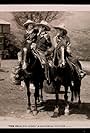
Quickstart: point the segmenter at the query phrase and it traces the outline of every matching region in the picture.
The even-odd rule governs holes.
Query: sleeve
[[[26,44],[26,39],[27,37],[26,32],[23,36],[22,45],[22,49]]]
[[[67,46],[71,46],[70,38],[67,36],[66,37],[66,42]]]
[[[71,53],[71,44],[69,36],[68,38],[67,36],[66,41],[67,46],[66,50],[70,55]]]
[[[52,47],[51,39],[49,35],[47,37],[47,41],[49,49],[51,47]]]
[[[56,47],[58,43],[57,36],[54,36],[52,42],[54,47]]]

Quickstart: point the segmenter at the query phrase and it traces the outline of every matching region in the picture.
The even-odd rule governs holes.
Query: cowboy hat
[[[36,25],[39,26],[43,26],[47,28],[45,29],[49,31],[51,29],[49,25],[46,21],[42,20],[41,22]]]
[[[25,27],[29,25],[30,24],[36,25],[34,24],[36,23],[31,20],[28,20],[22,25]]]
[[[61,24],[57,25],[59,26],[54,26],[55,29],[59,29],[64,30],[67,34],[67,31],[64,24],[63,23]]]

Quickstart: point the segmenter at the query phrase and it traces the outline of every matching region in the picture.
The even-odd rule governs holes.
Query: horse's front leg
[[[40,92],[40,98],[39,102],[42,103],[43,101],[43,90],[42,92],[43,86],[43,80],[40,84],[40,90],[41,94]]]
[[[69,115],[69,106],[67,93],[68,89],[68,86],[65,86],[65,94],[64,97],[66,106],[65,104],[64,116],[65,115]]]
[[[80,93],[80,86],[81,85],[77,86],[78,90],[78,103],[80,106],[81,102]]]
[[[26,83],[27,91],[27,95],[28,99],[26,100],[28,100],[27,113],[30,113],[31,112],[31,108],[30,97],[31,94],[29,88],[29,80],[28,82],[24,82]]]
[[[24,53],[23,62],[22,69],[25,70],[27,66],[26,63],[27,50],[27,48],[25,46],[23,49]]]
[[[37,100],[39,96],[39,84],[37,82],[35,85],[35,91],[34,95],[35,101],[35,105],[33,111],[33,115],[37,115],[38,111],[37,110]]]
[[[59,113],[59,108],[58,104],[59,98],[59,93],[58,95],[60,87],[58,86],[57,88],[58,83],[57,85],[54,85],[55,89],[55,95],[56,99],[54,112],[53,116],[57,117]]]

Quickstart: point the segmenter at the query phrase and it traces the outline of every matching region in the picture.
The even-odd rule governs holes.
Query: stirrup
[[[86,72],[83,72],[83,70],[80,74],[81,79],[85,77],[86,76]]]

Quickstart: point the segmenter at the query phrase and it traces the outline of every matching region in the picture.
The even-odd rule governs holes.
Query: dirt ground
[[[89,127],[90,125],[90,75],[88,75],[82,80],[81,91],[81,102],[82,102],[80,107],[78,107],[76,101],[75,101],[73,105],[71,103],[70,106],[70,115],[68,116],[64,116],[63,113],[61,113],[62,114],[55,118],[53,118],[51,117],[53,113],[55,102],[55,95],[53,94],[45,93],[47,92],[43,91],[44,101],[43,105],[40,107],[38,107],[39,113],[35,116],[34,117],[31,113],[29,114],[26,113],[27,104],[27,100],[26,89],[24,88],[20,88],[20,86],[12,84],[11,78],[10,78],[12,66],[13,68],[16,64],[17,60],[2,60],[2,63],[0,71],[0,128],[6,127],[9,128],[18,128],[23,127],[27,128],[40,127],[40,128],[45,127],[59,127],[57,128],[64,127]],[[59,105],[61,112],[63,111],[64,104],[63,99],[63,94],[60,94],[60,105]],[[84,68],[86,67],[86,69],[90,70],[90,63],[83,62],[82,65],[83,63]],[[69,99],[70,101],[70,93],[68,93]],[[85,66],[88,66],[88,69],[87,67]]]

